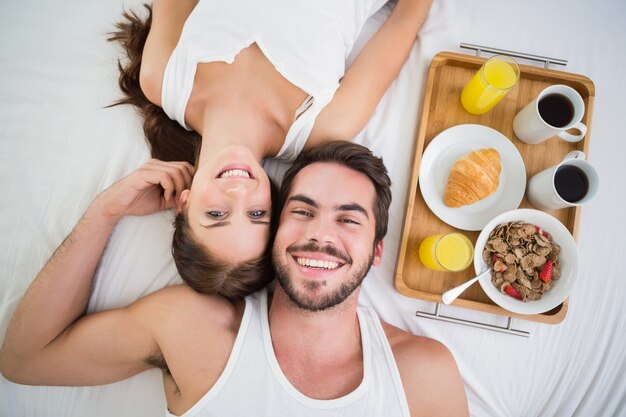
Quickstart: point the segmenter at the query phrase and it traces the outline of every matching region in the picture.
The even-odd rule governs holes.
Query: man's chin
[[[280,286],[287,295],[292,304],[300,310],[308,312],[319,312],[328,310],[341,304],[350,296],[359,285],[345,285],[341,287],[332,289],[328,287],[326,281],[308,280],[303,281],[300,285],[296,285],[289,279],[283,280],[279,275],[278,282]]]
[[[283,285],[279,279],[279,284],[288,297],[292,304],[300,310],[311,312],[316,312],[325,310],[331,307],[327,301],[332,297],[324,289],[324,287],[320,281],[306,281],[301,288],[296,288],[292,285]]]
[[[373,255],[368,262],[364,262],[360,267],[355,269],[351,276],[342,277],[346,281],[335,288],[330,288],[326,279],[306,279],[295,271],[290,271],[286,265],[282,266],[275,260],[277,279],[279,285],[287,295],[289,299],[295,306],[304,311],[315,312],[327,310],[344,302],[361,284],[369,269],[372,264]]]

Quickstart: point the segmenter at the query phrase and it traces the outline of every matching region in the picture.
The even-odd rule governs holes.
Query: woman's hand
[[[141,216],[176,207],[176,200],[182,191],[190,188],[195,168],[187,162],[166,162],[155,159],[151,159],[142,166],[117,182],[100,194],[93,203],[99,205],[107,216],[116,221],[125,215]]]

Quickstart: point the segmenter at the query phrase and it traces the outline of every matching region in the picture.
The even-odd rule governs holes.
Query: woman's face
[[[213,256],[228,263],[238,263],[256,258],[263,254],[270,234],[271,200],[270,181],[262,167],[249,150],[243,146],[230,146],[217,153],[196,170],[190,191],[182,192],[180,210],[187,209],[187,218],[196,241],[206,247]]]

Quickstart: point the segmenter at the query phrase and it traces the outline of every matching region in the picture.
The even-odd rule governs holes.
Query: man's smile
[[[310,268],[322,269],[329,270],[334,270],[344,265],[338,262],[326,260],[308,258],[304,257],[294,257],[297,263],[302,266]]]

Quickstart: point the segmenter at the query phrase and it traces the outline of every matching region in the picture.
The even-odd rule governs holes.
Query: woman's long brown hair
[[[144,21],[133,11],[124,11],[123,20],[115,25],[116,30],[110,34],[109,41],[118,42],[122,47],[126,55],[125,60],[118,60],[119,75],[118,84],[124,96],[112,105],[128,104],[134,106],[139,112],[143,120],[143,129],[152,157],[166,161],[186,161],[194,165],[201,143],[200,136],[196,132],[186,130],[176,121],[170,119],[161,108],[148,100],[141,89],[139,80],[143,50],[152,22],[152,9],[150,5],[145,4],[148,15]]]
[[[134,12],[123,12],[123,20],[115,25],[116,29],[107,40],[121,44],[126,54],[126,59],[118,61],[119,74],[119,85],[124,97],[117,101],[112,105],[128,104],[134,106],[139,112],[144,121],[143,128],[152,157],[166,161],[187,161],[195,166],[201,143],[200,135],[193,131],[188,131],[167,116],[161,108],[148,100],[141,89],[139,80],[143,50],[152,22],[152,8],[148,5],[144,5],[148,12],[147,18],[143,20]],[[172,245],[172,253],[179,273],[186,284],[198,292],[208,294],[219,294],[231,299],[240,298],[262,288],[273,279],[273,269],[270,256],[271,240],[267,243],[265,253],[254,259],[235,265],[231,265],[214,258],[205,247],[194,240],[185,214],[179,212],[174,223],[174,233]],[[272,186],[272,197],[276,196],[276,189]]]

